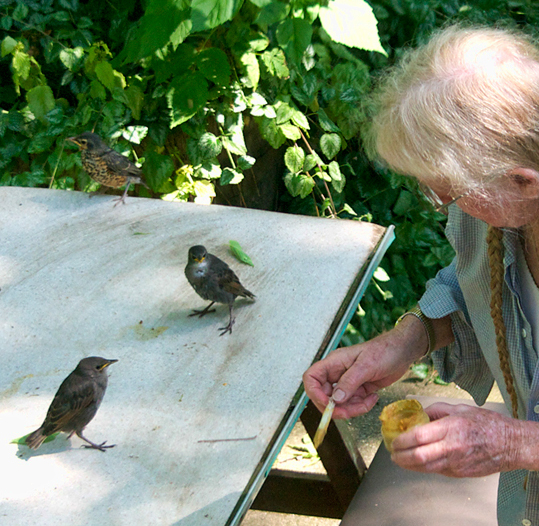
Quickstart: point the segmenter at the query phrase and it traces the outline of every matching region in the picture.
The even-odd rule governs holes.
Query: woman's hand
[[[492,411],[465,405],[452,405],[444,403],[436,403],[425,409],[431,419],[431,423],[419,426],[397,437],[393,442],[392,460],[401,467],[410,470],[428,473],[437,473],[452,477],[478,477],[525,467],[522,463],[523,438],[530,431],[539,432],[539,425],[531,422],[524,422],[504,416]],[[533,443],[537,444],[537,436]]]
[[[378,399],[377,391],[395,382],[407,371],[410,364],[424,353],[428,345],[427,337],[422,323],[412,316],[408,316],[392,330],[362,344],[336,350],[330,353],[327,358],[315,363],[304,373],[303,378],[306,393],[322,413],[332,395],[336,405],[333,415],[334,418],[350,418],[370,411]]]

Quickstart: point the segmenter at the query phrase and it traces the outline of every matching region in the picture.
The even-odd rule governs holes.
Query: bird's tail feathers
[[[247,297],[254,300],[256,297],[255,295],[246,289],[244,289],[240,295],[244,297]]]
[[[44,435],[43,432],[42,428],[40,428],[35,431],[26,437],[26,444],[32,449],[37,449],[44,441],[47,437],[47,435]]]

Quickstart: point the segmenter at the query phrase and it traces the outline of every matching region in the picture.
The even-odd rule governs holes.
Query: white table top
[[[275,434],[301,382],[302,375],[327,340],[328,329],[349,298],[349,292],[385,229],[357,221],[337,221],[226,207],[167,202],[129,197],[125,206],[113,207],[112,197],[51,190],[1,187],[0,192],[0,412],[0,516],[5,524],[41,526],[67,524],[71,526],[140,525],[222,526],[228,519]],[[109,385],[102,406],[84,433],[91,441],[117,444],[105,453],[79,448],[83,442],[76,436],[67,441],[64,433],[35,451],[9,442],[38,428],[58,387],[82,357],[93,355],[120,360],[109,368]],[[209,251],[227,261],[258,301],[236,300],[236,322],[232,334],[220,337],[218,329],[228,322],[228,308],[223,305],[202,319],[187,316],[192,309],[206,307],[183,276],[189,246],[203,243]],[[254,261],[254,268],[240,263],[228,251],[228,241],[237,240]],[[200,441],[244,438],[251,440],[208,442]]]

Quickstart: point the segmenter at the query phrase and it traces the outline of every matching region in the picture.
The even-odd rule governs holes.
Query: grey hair
[[[426,183],[443,180],[455,192],[484,191],[485,183],[518,167],[532,168],[539,171],[539,51],[530,38],[515,31],[481,27],[463,27],[455,25],[436,32],[427,44],[408,52],[397,66],[386,75],[373,95],[374,115],[366,140],[367,149],[380,157],[396,172],[414,176]]]

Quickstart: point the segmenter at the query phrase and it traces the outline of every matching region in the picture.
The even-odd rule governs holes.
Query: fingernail
[[[338,388],[333,392],[332,397],[335,402],[341,402],[345,397],[346,396],[344,391]]]

